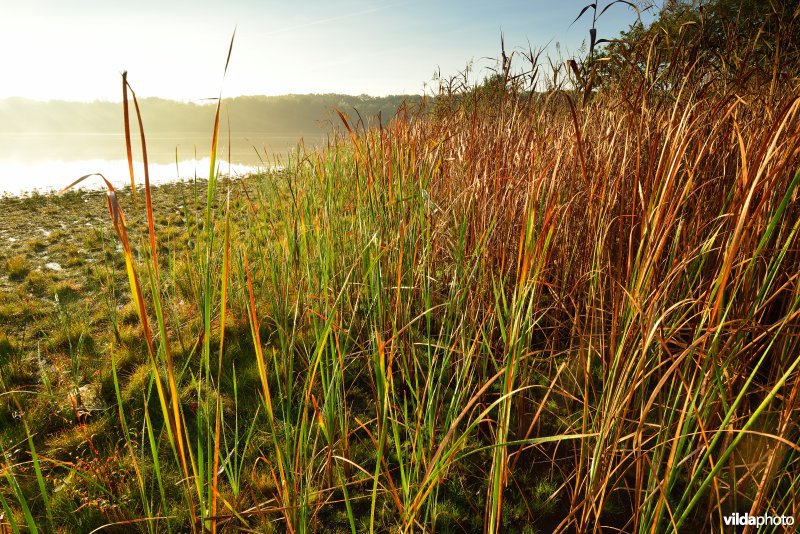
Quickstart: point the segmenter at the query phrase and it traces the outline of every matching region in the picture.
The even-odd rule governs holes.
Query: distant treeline
[[[229,122],[232,132],[262,132],[279,133],[327,130],[341,122],[333,109],[337,109],[357,120],[358,114],[366,121],[372,121],[380,115],[386,124],[403,102],[419,102],[419,95],[394,95],[383,97],[341,95],[337,94],[309,94],[277,96],[243,96],[223,100],[223,129]],[[121,102],[98,102],[36,101],[20,98],[0,99],[0,132],[78,132],[121,133],[123,124]],[[139,103],[146,133],[171,132],[201,132],[212,128],[216,102],[200,103],[188,103],[156,98],[144,98]]]

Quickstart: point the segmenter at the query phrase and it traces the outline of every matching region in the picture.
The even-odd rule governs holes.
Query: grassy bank
[[[498,75],[476,88],[451,79],[428,109],[401,109],[390,122],[365,130],[343,115],[348,136],[290,161],[283,173],[241,180],[163,186],[131,196],[69,193],[63,197],[4,200],[0,421],[4,480],[0,493],[6,528],[85,532],[100,527],[120,531],[538,532],[619,529],[626,532],[721,531],[724,516],[732,512],[798,516],[800,344],[800,206],[800,88],[777,63],[763,72],[744,72],[748,64],[721,67],[693,40],[660,49],[646,37],[616,58],[616,78],[593,78],[607,64],[561,67],[543,92],[533,68],[518,74],[504,61]]]

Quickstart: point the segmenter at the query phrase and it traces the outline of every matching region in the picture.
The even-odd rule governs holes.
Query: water
[[[124,134],[89,133],[0,133],[0,194],[24,194],[32,191],[47,192],[57,191],[81,176],[91,173],[102,173],[116,188],[130,184]],[[236,176],[282,166],[287,160],[287,155],[297,149],[298,143],[302,140],[308,149],[324,143],[325,137],[321,132],[304,132],[281,134],[251,132],[230,136],[221,133],[217,153],[218,169],[220,173]],[[147,134],[147,149],[150,179],[154,184],[196,177],[205,179],[209,173],[211,135],[207,132],[185,133]],[[144,176],[138,132],[131,132],[136,182],[141,185]],[[80,185],[85,188],[101,188],[103,181],[91,178]]]

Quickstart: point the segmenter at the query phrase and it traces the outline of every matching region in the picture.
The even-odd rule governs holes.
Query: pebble
[[[61,271],[62,269],[61,265],[59,263],[55,262],[50,262],[45,264],[45,268],[46,267],[51,270],[56,271]]]

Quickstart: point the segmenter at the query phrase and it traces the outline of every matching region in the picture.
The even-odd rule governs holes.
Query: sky
[[[563,56],[575,52],[589,33],[591,11],[569,26],[589,0],[387,0],[383,1],[267,0],[190,1],[146,0],[119,2],[115,0],[0,0],[0,98],[16,96],[40,100],[121,101],[121,72],[125,69],[137,96],[192,101],[216,97],[222,87],[224,96],[333,93],[382,95],[423,93],[437,71],[447,76],[460,72],[471,59],[478,67],[492,64],[500,49],[500,37],[503,33],[507,49],[549,46],[552,55],[558,42]],[[635,11],[618,2],[597,21],[598,38],[614,37],[636,19]],[[233,28],[237,30],[229,69],[223,85],[222,74]],[[653,16],[642,15],[646,23]]]

